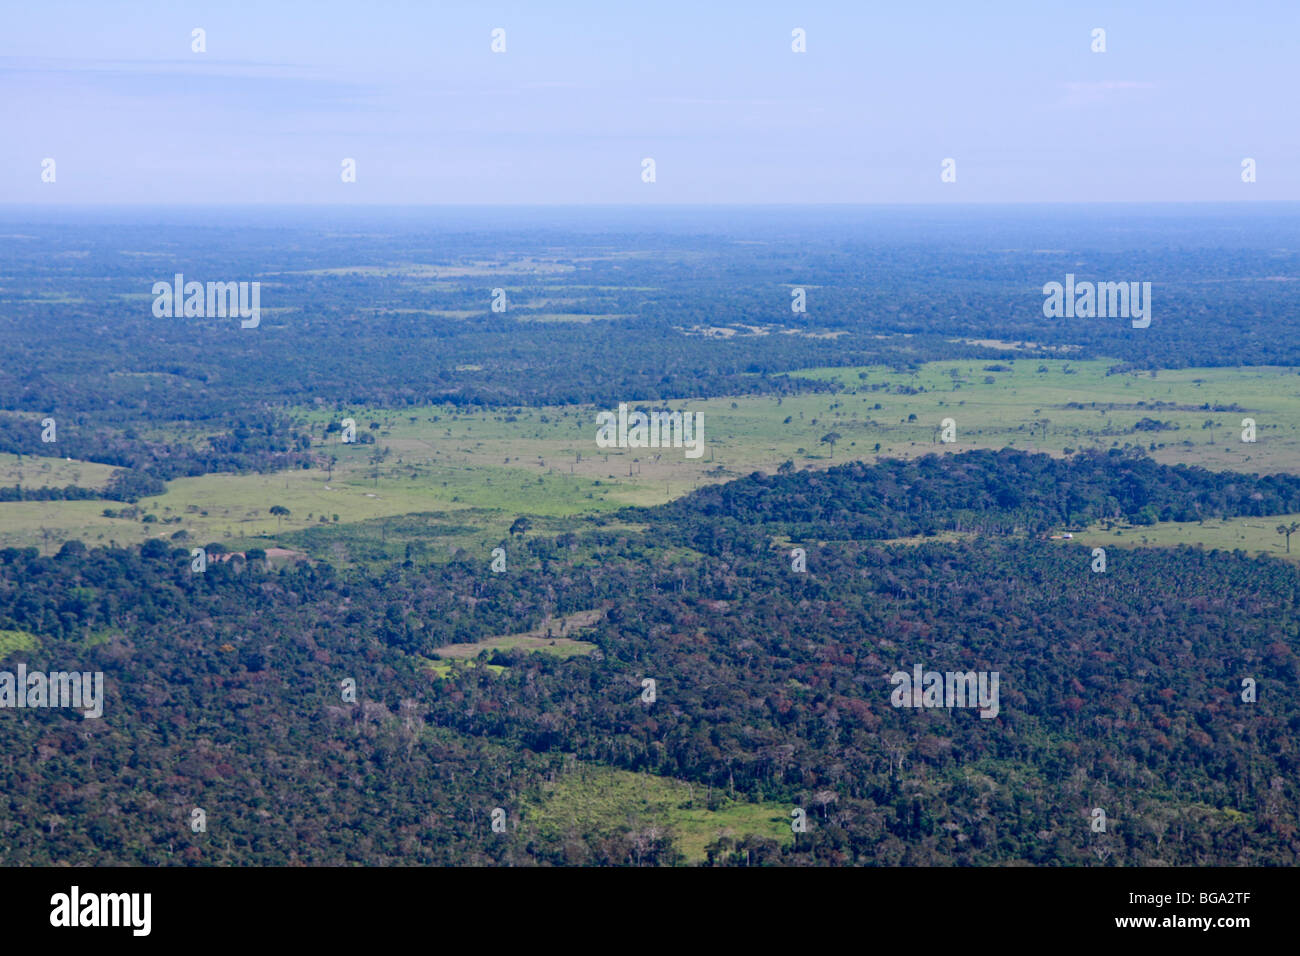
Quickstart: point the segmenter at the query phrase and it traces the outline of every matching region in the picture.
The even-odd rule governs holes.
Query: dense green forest
[[[759,474],[693,493],[659,509],[632,514],[639,519],[664,524],[664,535],[685,532],[689,544],[711,552],[721,528],[734,538],[749,536],[760,542],[770,533],[818,538],[879,539],[964,530],[984,533],[1033,532],[1084,525],[1103,519],[1123,519],[1138,525],[1244,515],[1263,516],[1300,511],[1300,477],[1285,475],[1260,476],[1218,473],[1191,466],[1161,466],[1135,449],[1080,453],[1065,459],[1008,450],[964,452],[950,461],[934,454],[910,461],[889,460],[872,465],[856,462],[809,475],[781,466],[775,475]]]
[[[463,554],[449,563],[340,571],[318,562],[275,570],[253,557],[192,573],[189,552],[154,541],[138,549],[87,549],[71,542],[49,558],[29,548],[0,551],[0,630],[35,635],[28,667],[103,669],[109,692],[101,721],[54,711],[9,712],[3,782],[4,863],[682,862],[670,832],[646,832],[634,821],[548,840],[513,809],[580,767],[601,766],[689,781],[699,808],[760,802],[807,808],[808,829],[786,844],[769,837],[719,838],[708,850],[713,863],[1296,864],[1300,713],[1296,697],[1300,571],[1289,562],[1190,548],[1114,552],[1104,574],[1090,570],[1090,549],[1019,532],[1099,508],[1255,513],[1287,506],[1295,479],[1235,479],[1144,462],[983,453],[740,480],[639,516],[646,524],[507,540],[511,571],[493,575],[486,554]],[[566,658],[516,649],[485,651],[478,664],[435,676],[425,663],[441,646],[529,628],[589,607],[605,614],[583,637],[595,651]],[[997,475],[1014,475],[1021,499],[1006,509],[1006,532],[945,543],[881,544],[898,529],[875,522],[860,536],[854,519],[887,510],[920,525],[971,506],[949,493],[997,497]],[[889,674],[914,667],[1000,672],[1003,699],[997,720],[966,711],[892,707]],[[743,526],[803,534],[808,571],[793,571],[787,546],[735,534]],[[491,831],[488,813],[499,806],[514,816],[505,834]],[[917,479],[937,495],[885,496]],[[1111,822],[1105,834],[1091,831],[1088,814],[1101,807]],[[209,832],[189,831],[192,807],[207,811]],[[356,680],[356,703],[341,700],[340,682]],[[1258,700],[1242,700],[1243,679],[1257,682]],[[658,684],[653,704],[640,697],[646,677]]]

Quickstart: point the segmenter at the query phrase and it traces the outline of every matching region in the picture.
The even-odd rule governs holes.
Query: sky
[[[1154,202],[1300,200],[1300,2],[914,2],[563,2],[501,3],[379,0],[284,2],[0,1],[0,204],[620,204]],[[806,31],[806,53],[791,50],[794,29]],[[343,160],[356,160],[356,182],[343,182]],[[1256,182],[1241,181],[1245,158],[1255,160]],[[206,52],[193,51],[195,28],[205,30]],[[495,29],[505,30],[505,52],[492,52]],[[954,160],[955,182],[941,181],[945,159]],[[1097,28],[1105,30],[1105,52],[1092,52]],[[646,158],[654,160],[655,182],[642,181]],[[54,182],[41,181],[46,159],[54,159]]]

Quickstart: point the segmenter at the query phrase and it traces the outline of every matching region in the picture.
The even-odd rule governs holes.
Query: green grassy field
[[[595,645],[569,636],[593,625],[603,616],[603,611],[592,610],[579,612],[546,622],[533,631],[492,637],[479,642],[444,645],[437,650],[435,656],[439,659],[473,659],[484,651],[518,649],[546,653],[563,658],[588,654],[595,650]]]
[[[718,809],[708,810],[708,789],[665,777],[580,765],[571,772],[558,776],[540,800],[525,801],[521,808],[521,828],[533,829],[548,840],[562,840],[567,833],[608,833],[620,825],[644,832],[653,828],[671,832],[675,846],[692,864],[706,859],[705,847],[722,837],[739,838],[751,833],[787,844],[793,841],[791,807],[770,803],[750,804],[730,801],[714,790]]]
[[[1199,522],[1161,522],[1146,526],[1117,525],[1109,530],[1097,525],[1074,533],[1074,542],[1092,547],[1140,547],[1144,546],[1171,547],[1179,545],[1199,546],[1208,549],[1239,550],[1300,562],[1300,532],[1291,536],[1291,551],[1287,553],[1285,536],[1276,531],[1277,526],[1300,522],[1300,514],[1264,517],[1249,517]]]
[[[470,659],[457,659],[437,660],[421,658],[420,663],[432,676],[438,679],[444,679],[449,677],[459,668],[473,668],[479,666],[477,661]],[[500,674],[509,669],[501,665],[485,664],[486,669],[495,674]]]
[[[940,418],[951,417],[956,422],[957,442],[941,450],[1007,446],[1059,453],[1068,448],[1109,448],[1129,443],[1141,445],[1157,460],[1167,464],[1186,463],[1218,470],[1294,472],[1300,469],[1300,380],[1296,370],[1270,367],[1231,369],[1190,369],[1107,375],[1108,361],[1006,360],[989,362],[931,362],[912,374],[879,369],[822,369],[796,374],[840,382],[847,387],[889,386],[871,395],[860,392],[839,410],[847,430],[836,427],[846,441],[876,441],[883,433],[882,453],[900,456],[915,454],[913,442],[928,446]],[[1257,442],[1241,442],[1241,420],[1247,416],[1256,419]],[[1157,430],[1134,430],[1144,418],[1168,426]],[[916,394],[885,394],[899,388],[925,390]],[[884,407],[880,410],[854,411],[877,401]]]
[[[518,313],[513,316],[518,321],[524,322],[588,324],[594,321],[606,321],[615,320],[628,317],[622,314],[553,313]]]
[[[29,651],[35,649],[39,644],[39,638],[29,632],[18,630],[0,630],[0,661],[16,651]]]
[[[0,486],[20,485],[25,488],[78,486],[87,488],[102,489],[116,469],[112,466],[96,463],[62,458],[22,456],[0,452]]]
[[[1227,470],[1300,473],[1300,390],[1296,370],[1272,368],[1198,369],[1107,375],[1111,361],[1019,360],[929,362],[910,372],[880,367],[806,370],[797,375],[843,384],[842,392],[781,398],[753,395],[653,405],[703,413],[706,452],[689,460],[681,449],[598,449],[594,407],[471,409],[454,408],[300,410],[296,415],[313,436],[313,452],[325,467],[263,475],[208,475],[171,481],[163,495],[141,500],[139,516],[104,517],[105,502],[0,502],[0,546],[37,546],[49,553],[70,537],[91,545],[180,536],[176,544],[222,543],[233,549],[282,544],[341,561],[388,558],[386,521],[432,514],[453,533],[420,535],[428,557],[448,556],[456,548],[489,548],[504,538],[515,517],[529,515],[537,530],[560,527],[565,520],[605,515],[627,505],[656,505],[703,486],[794,461],[796,468],[822,468],[847,461],[1008,447],[1061,454],[1074,449],[1139,445],[1157,460]],[[112,469],[86,462],[7,457],[0,460],[23,483],[103,483]],[[346,444],[326,428],[347,418],[375,442]],[[174,441],[201,441],[198,431],[157,426],[154,433]],[[1245,416],[1257,421],[1257,442],[1239,440]],[[953,418],[957,441],[938,442],[940,422]],[[280,520],[268,512],[275,504],[290,509]]]

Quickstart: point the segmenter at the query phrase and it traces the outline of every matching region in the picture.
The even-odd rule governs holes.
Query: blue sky
[[[1300,2],[959,3],[575,2],[500,4],[488,2],[66,2],[6,3],[0,35],[0,203],[766,203],[1212,201],[1300,199]],[[1241,183],[1243,157],[1257,160],[1258,182]],[[207,53],[191,52],[191,29],[206,29]],[[794,27],[807,30],[807,53],[790,52]],[[344,157],[357,161],[357,183],[340,182]],[[491,53],[491,30],[506,30],[507,53]],[[957,182],[940,182],[940,162],[956,159]],[[39,180],[46,156],[58,163],[55,184]],[[657,182],[641,182],[642,158],[655,159]],[[1106,29],[1106,53],[1089,50],[1095,27]]]

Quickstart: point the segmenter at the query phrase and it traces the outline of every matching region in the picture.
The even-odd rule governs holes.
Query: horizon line
[[[312,202],[276,201],[217,202],[57,201],[0,201],[0,210],[12,208],[37,209],[112,208],[170,209],[199,208],[344,208],[367,209],[486,208],[500,209],[519,208],[660,209],[758,208],[792,208],[932,207],[1007,206],[1148,206],[1157,205],[1234,206],[1300,204],[1300,199],[1271,199],[1162,199],[1140,200],[983,200],[849,201],[831,202],[775,201],[755,202],[729,201],[668,203],[664,202],[582,202],[578,201],[480,202],[382,202],[378,201]]]

